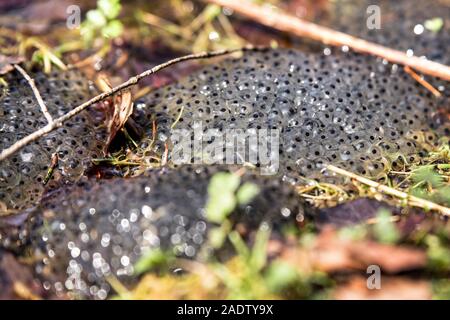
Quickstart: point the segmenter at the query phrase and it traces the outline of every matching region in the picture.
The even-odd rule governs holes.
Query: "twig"
[[[3,150],[0,154],[0,161],[4,160],[30,143],[33,142],[51,132],[57,128],[62,126],[64,122],[70,119],[92,105],[99,102],[108,97],[112,96],[112,95],[138,83],[141,79],[151,75],[174,64],[189,60],[204,59],[225,55],[241,51],[251,50],[253,47],[244,47],[244,48],[197,53],[184,56],[173,59],[145,71],[131,78],[125,82],[117,86],[106,92],[100,94],[83,103],[57,119],[29,135],[19,140],[11,146]]]
[[[370,218],[365,221],[366,223],[370,225],[379,223],[380,219],[376,217],[372,218]],[[400,221],[400,216],[396,215],[394,216],[390,216],[388,220],[388,221],[392,222],[396,222]]]
[[[391,62],[407,66],[423,73],[450,81],[450,67],[430,60],[420,58],[416,56],[408,56],[406,53],[377,44],[325,27],[304,20],[271,8],[254,4],[249,1],[241,0],[204,0],[204,1],[226,7],[248,18],[258,22],[266,26],[282,31],[291,33],[301,37],[305,37],[322,42],[327,45],[340,46],[347,46],[352,49],[359,52],[371,54],[385,59]]]
[[[53,175],[53,173],[55,169],[58,165],[59,160],[58,153],[53,153],[51,157],[51,162],[48,170],[43,182],[43,185],[46,185]]]
[[[181,108],[181,109],[176,119],[171,126],[171,129],[175,129],[174,128],[181,118],[184,110],[184,104]]]
[[[168,144],[166,143],[164,144],[165,148],[161,161],[161,166],[165,166],[167,164],[168,158],[168,151],[169,153]]]
[[[411,205],[424,209],[429,210],[435,210],[441,213],[446,216],[450,216],[450,208],[445,207],[430,201],[414,196],[379,183],[345,170],[329,164],[326,168],[333,172],[347,177],[369,186],[375,188],[380,192],[402,199],[407,201]]]
[[[428,82],[423,78],[411,69],[410,67],[406,66],[405,65],[404,70],[407,73],[415,80],[420,84],[427,89],[436,97],[441,97],[441,93]]]
[[[26,79],[32,90],[40,107],[42,112],[47,120],[49,124],[53,122],[53,119],[48,110],[41,96],[39,91],[36,86],[35,83],[34,79],[31,78],[23,68],[16,64],[14,64],[15,69],[20,72],[25,79]]]

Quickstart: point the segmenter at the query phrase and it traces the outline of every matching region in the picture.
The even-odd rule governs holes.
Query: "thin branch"
[[[404,67],[404,71],[410,75],[411,77],[428,90],[436,97],[441,97],[441,93],[428,82],[422,77],[415,72],[410,67],[406,66]]]
[[[34,94],[42,112],[47,120],[49,124],[53,122],[53,119],[48,110],[46,105],[42,98],[39,91],[36,86],[35,83],[34,79],[31,78],[23,68],[16,64],[14,64],[15,69],[20,72],[25,79],[26,79],[32,90]]]
[[[301,37],[306,37],[323,43],[327,45],[340,46],[347,46],[352,49],[359,52],[371,54],[385,59],[388,61],[410,67],[425,74],[441,78],[450,81],[450,67],[445,65],[415,56],[408,56],[406,53],[377,44],[325,27],[304,20],[274,9],[270,7],[265,7],[243,0],[204,0],[204,1],[229,8],[239,14],[266,26],[285,32],[291,33]]]
[[[336,173],[355,180],[368,186],[372,187],[385,194],[399,198],[407,201],[410,205],[422,208],[428,210],[433,210],[437,211],[446,216],[450,216],[450,208],[445,207],[435,203],[406,193],[371,180],[353,173],[340,168],[336,167],[332,165],[328,165],[326,169]]]
[[[131,78],[125,82],[115,87],[110,90],[100,94],[83,103],[57,119],[29,135],[19,140],[11,146],[3,150],[0,154],[0,161],[4,160],[30,143],[35,141],[56,129],[62,126],[64,122],[70,119],[92,105],[97,103],[110,96],[136,84],[142,79],[170,66],[187,60],[206,59],[243,51],[252,50],[251,46],[242,48],[226,50],[222,50],[210,52],[204,52],[195,54],[191,54],[173,59],[145,71]]]

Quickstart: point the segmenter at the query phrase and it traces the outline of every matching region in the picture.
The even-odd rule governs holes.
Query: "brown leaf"
[[[40,284],[35,281],[32,274],[31,268],[28,267],[18,262],[11,253],[0,251],[0,299],[38,299],[44,294],[43,289]]]
[[[133,101],[131,91],[127,89],[116,95],[111,99],[109,99],[107,103],[108,129],[108,136],[107,141],[105,147],[105,152],[106,152],[110,144],[116,135],[119,130],[122,129],[125,124],[133,111]],[[98,78],[97,84],[101,90],[105,92],[110,90],[112,86],[106,76],[102,76]]]
[[[363,241],[354,241],[342,239],[337,235],[334,229],[327,227],[317,237],[312,245],[305,248],[297,246],[285,248],[280,257],[303,271],[312,269],[327,272],[333,272],[359,270],[366,271],[368,266],[374,264],[380,266],[382,273],[394,274],[403,271],[420,269],[426,266],[427,260],[426,253],[421,250],[404,246],[395,246],[382,244],[367,240]]]
[[[13,70],[14,68],[14,64],[18,64],[24,61],[24,57],[14,56],[6,56],[0,53],[0,75],[3,75]]]
[[[338,287],[333,294],[333,299],[344,300],[365,300],[369,299],[398,300],[417,300],[432,299],[431,285],[427,282],[422,280],[415,280],[399,277],[381,277],[381,289],[368,289],[367,284],[367,279],[363,277],[357,276],[351,278],[351,280],[347,283]]]
[[[427,257],[425,252],[419,249],[403,246],[399,246],[385,245],[373,242],[363,242],[361,243],[353,243],[347,247],[351,257],[359,262],[364,266],[375,264],[380,266],[383,272],[392,274],[404,271],[420,269],[425,268],[427,261]]]

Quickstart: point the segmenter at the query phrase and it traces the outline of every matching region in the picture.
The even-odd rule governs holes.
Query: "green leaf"
[[[435,193],[433,196],[434,199],[436,199],[436,202],[445,204],[446,206],[450,206],[450,186],[444,186],[446,187],[439,188]]]
[[[429,265],[431,269],[437,270],[448,271],[450,268],[450,250],[442,242],[436,235],[427,235],[425,241],[427,248],[427,254],[429,261]]]
[[[234,174],[222,172],[214,174],[208,186],[208,201],[206,205],[206,216],[209,221],[216,223],[222,223],[235,208],[237,203],[236,198],[234,194],[240,183],[240,177]]]
[[[98,8],[107,18],[112,19],[116,18],[119,14],[121,10],[121,5],[119,0],[98,0],[97,2],[97,6]]]
[[[377,223],[373,227],[374,234],[378,241],[382,243],[393,244],[399,240],[400,236],[396,227],[394,223],[391,219],[392,215],[389,211],[385,209],[381,209],[377,215]]]
[[[429,200],[430,199],[430,195],[429,194],[425,189],[419,188],[415,188],[409,192],[411,193],[410,194],[416,197]]]
[[[250,251],[242,238],[237,231],[232,231],[229,235],[228,237],[230,241],[233,245],[238,255],[245,260],[249,259],[250,255]]]
[[[211,4],[207,6],[203,14],[204,14],[205,19],[208,21],[210,21],[216,17],[221,13],[221,7],[217,5]]]
[[[227,220],[225,220],[221,225],[220,227],[213,228],[208,232],[209,242],[212,247],[216,249],[221,248],[227,237],[230,231],[231,227],[231,223]]]
[[[299,278],[299,276],[296,269],[288,263],[280,261],[274,261],[269,267],[265,275],[265,280],[268,287],[270,291],[275,292],[279,292],[281,291],[290,285],[294,284]]]
[[[95,36],[95,30],[91,24],[87,23],[87,21],[86,21],[81,24],[81,30],[80,28],[81,35],[86,44],[88,44],[92,42]]]
[[[206,216],[209,221],[216,223],[222,223],[234,209],[236,206],[236,201],[235,197],[233,193],[226,192],[221,195],[210,196],[207,203],[206,208]]]
[[[114,20],[110,22],[103,28],[102,29],[102,35],[107,38],[115,38],[119,36],[123,33],[123,26],[121,22],[117,20]]]
[[[263,223],[260,227],[255,237],[255,242],[252,249],[250,260],[250,265],[254,270],[259,271],[265,266],[267,258],[267,246],[271,231],[267,224]]]
[[[134,266],[134,270],[135,274],[141,274],[145,272],[160,266],[168,264],[172,257],[168,254],[159,249],[152,249],[147,252],[138,260]]]
[[[259,187],[255,184],[254,183],[246,182],[239,188],[236,196],[237,198],[238,203],[242,205],[248,204],[260,191]]]
[[[87,20],[87,22],[93,26],[95,28],[100,28],[106,25],[107,24],[107,20],[106,18],[101,11],[96,9],[97,10],[92,10],[88,11],[86,16]]]
[[[443,184],[443,179],[441,175],[434,171],[432,167],[426,166],[414,170],[411,176],[412,179],[415,184],[422,183],[422,182],[430,184],[432,187],[437,188],[441,187]]]
[[[440,31],[442,28],[444,24],[444,23],[443,19],[439,17],[436,17],[425,21],[424,25],[426,29],[436,33]]]
[[[225,172],[219,172],[212,177],[208,187],[208,194],[211,195],[219,194],[223,192],[230,192],[234,193],[238,187],[240,182],[240,177],[234,174]]]

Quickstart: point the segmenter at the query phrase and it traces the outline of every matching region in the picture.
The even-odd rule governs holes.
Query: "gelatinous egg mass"
[[[51,163],[51,157],[53,153],[58,153],[59,162],[52,179],[48,183],[47,188],[53,188],[57,182],[75,181],[82,176],[92,157],[101,156],[106,130],[99,128],[103,120],[100,112],[96,112],[91,110],[83,112],[73,118],[63,126],[35,142],[30,144],[9,158],[0,162],[0,200],[8,209],[19,210],[34,204],[39,200],[44,190],[43,183]],[[29,85],[20,73],[13,71],[3,77],[9,86],[0,88],[0,149],[2,150],[10,146],[18,140],[45,126],[47,122]],[[94,91],[89,89],[88,82],[80,73],[75,71],[65,72],[55,72],[48,76],[42,73],[29,73],[33,77],[51,116],[56,118],[66,113],[94,95]]]
[[[160,169],[147,172],[144,176],[128,179],[92,180],[59,190],[41,204],[31,225],[33,255],[47,257],[35,269],[43,276],[51,274],[54,280],[49,280],[43,285],[59,292],[67,291],[76,296],[104,299],[111,290],[106,278],[113,276],[126,283],[133,278],[135,264],[138,258],[151,249],[159,248],[172,251],[175,255],[190,258],[196,256],[206,240],[210,224],[205,217],[205,206],[208,196],[208,184],[213,174],[227,170],[216,166],[184,166],[175,170]],[[249,230],[256,230],[263,221],[267,221],[275,230],[290,221],[303,220],[304,211],[302,202],[291,186],[276,179],[262,177],[247,171],[241,179],[241,183],[251,182],[259,186],[259,193],[248,205],[238,205],[231,216],[232,221],[239,223]]]
[[[321,24],[346,33],[356,36],[405,52],[413,53],[417,56],[424,56],[428,59],[449,65],[450,60],[447,47],[450,40],[450,25],[444,21],[450,16],[450,8],[447,3],[439,1],[403,0],[392,1],[374,0],[344,0],[337,2],[331,2],[327,10],[328,18],[316,20]]]
[[[307,53],[285,49],[248,51],[240,58],[227,60],[208,66],[184,80],[156,91],[137,102],[133,117],[147,132],[142,145],[150,145],[152,137],[152,122],[157,124],[158,140],[170,146],[174,144],[171,138],[176,130],[184,130],[181,135],[190,137],[189,149],[193,151],[188,162],[196,162],[196,142],[202,145],[201,153],[214,160],[214,152],[208,153],[208,146],[212,141],[207,130],[214,130],[226,136],[231,131],[278,130],[279,142],[274,150],[269,147],[267,152],[276,152],[279,156],[279,167],[276,172],[296,183],[299,176],[322,178],[321,170],[325,163],[332,163],[338,166],[366,176],[377,177],[389,168],[415,162],[428,151],[439,144],[437,131],[442,135],[449,135],[449,125],[436,115],[440,101],[397,66],[382,61],[374,57],[333,49],[326,53]],[[242,162],[249,162],[260,167],[264,165],[248,158],[248,148],[241,153]],[[224,150],[229,146],[223,145]]]

